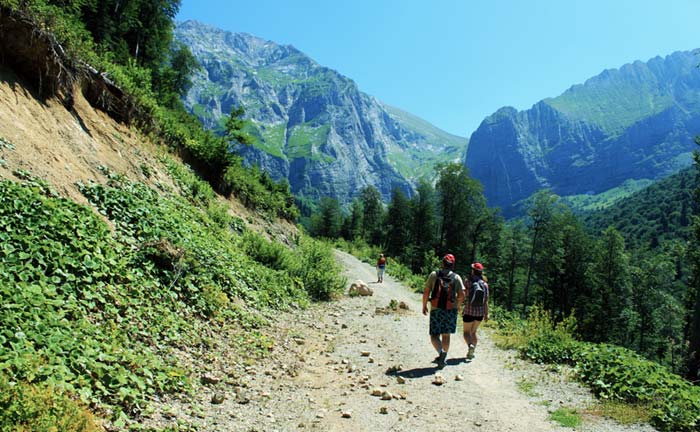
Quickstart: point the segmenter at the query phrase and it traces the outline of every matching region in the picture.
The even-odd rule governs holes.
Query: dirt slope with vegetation
[[[91,181],[103,182],[107,180],[107,172],[118,173],[133,181],[144,183],[154,188],[165,187],[174,189],[178,187],[164,168],[163,161],[165,157],[173,157],[162,147],[156,145],[136,128],[117,122],[104,112],[91,106],[78,88],[74,93],[74,104],[71,112],[56,98],[41,99],[31,87],[8,68],[0,66],[0,178],[19,180],[29,175],[45,180],[61,195],[82,204],[87,204],[87,200],[77,187],[78,182],[87,183]],[[298,234],[296,226],[287,221],[279,219],[261,219],[260,215],[248,209],[235,199],[218,198],[229,207],[231,215],[241,218],[250,229],[289,244],[289,238]]]

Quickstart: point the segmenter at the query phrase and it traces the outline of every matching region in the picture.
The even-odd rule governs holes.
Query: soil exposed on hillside
[[[73,92],[73,105],[70,111],[56,98],[43,99],[9,69],[0,65],[0,178],[19,180],[24,172],[46,181],[62,196],[83,204],[89,204],[77,188],[76,183],[94,181],[101,183],[107,182],[106,172],[125,176],[129,180],[145,183],[157,190],[178,190],[161,161],[164,149],[154,144],[134,127],[117,122],[104,112],[91,106],[78,89]],[[297,227],[286,221],[278,221],[271,223],[245,207],[236,199],[223,200],[230,208],[232,214],[242,218],[249,228],[286,243],[297,233]]]

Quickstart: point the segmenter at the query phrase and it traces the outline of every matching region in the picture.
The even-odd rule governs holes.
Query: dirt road
[[[593,432],[626,431],[648,432],[655,430],[647,425],[623,426],[593,414],[590,408],[595,402],[588,392],[566,379],[566,370],[533,365],[517,358],[515,354],[494,347],[487,329],[482,330],[475,360],[465,362],[466,347],[459,331],[453,338],[446,367],[440,371],[431,362],[436,354],[428,340],[428,318],[420,313],[420,298],[389,276],[383,284],[369,283],[374,290],[374,296],[349,298],[280,318],[277,343],[270,360],[238,369],[238,377],[226,387],[204,386],[193,400],[172,405],[173,418],[199,424],[198,430],[225,431],[435,431],[454,430],[494,432],[515,431],[571,431],[549,420],[550,413],[560,408],[573,408],[583,413],[583,423],[575,430]],[[374,268],[345,253],[337,252],[337,259],[343,266],[348,280],[375,281],[376,276]],[[392,299],[408,305],[409,311],[377,312],[377,308],[387,308]],[[215,392],[223,392],[226,397],[222,404],[212,404],[210,400]],[[440,386],[433,383],[438,373],[446,382]],[[400,371],[387,372],[396,366]]]

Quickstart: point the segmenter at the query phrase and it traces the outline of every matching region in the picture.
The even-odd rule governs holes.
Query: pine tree
[[[362,234],[363,220],[363,210],[361,201],[358,199],[354,199],[351,205],[349,215],[345,218],[341,235],[347,240],[352,241],[361,238]]]
[[[629,257],[625,250],[624,241],[621,235],[613,228],[607,228],[597,244],[590,279],[590,293],[586,306],[585,321],[584,325],[587,329],[591,340],[598,342],[615,342],[626,345],[630,344],[622,342],[629,341],[629,320],[627,315],[632,308],[631,299],[632,295],[630,275]]]
[[[413,272],[420,272],[425,266],[429,264],[424,258],[427,254],[434,255],[437,242],[437,207],[435,189],[426,180],[421,180],[417,187],[417,194],[411,199],[412,219],[413,223],[411,227],[411,237],[413,241],[411,247],[412,252],[411,265]]]
[[[542,262],[541,256],[546,256],[549,252],[544,248],[543,239],[544,235],[547,231],[552,223],[556,209],[556,204],[559,198],[547,190],[542,190],[536,194],[528,211],[530,239],[530,252],[527,269],[527,277],[523,295],[523,314],[530,302],[530,291],[537,262]]]
[[[524,261],[526,238],[526,229],[521,220],[510,224],[505,227],[501,244],[502,254],[500,263],[497,267],[497,271],[503,274],[504,283],[507,291],[505,303],[508,310],[513,310],[515,298],[517,294],[515,290],[519,268],[523,267]]]
[[[440,210],[441,210],[440,239],[442,252],[458,253],[465,250],[467,256],[458,257],[458,266],[465,270],[473,259],[480,240],[480,228],[488,216],[485,199],[479,182],[469,177],[466,167],[458,163],[450,163],[439,167],[439,176],[436,187],[439,194]]]
[[[319,204],[319,211],[312,218],[312,234],[315,236],[333,239],[339,237],[342,220],[342,210],[337,200],[330,197],[323,197]]]
[[[383,238],[384,209],[382,204],[380,192],[373,186],[367,186],[361,190],[360,196],[361,202],[364,210],[363,221],[363,237],[368,243],[376,245],[381,245]]]
[[[695,171],[694,200],[693,216],[691,242],[688,247],[689,259],[692,273],[689,286],[689,293],[687,303],[689,312],[686,326],[689,344],[688,375],[690,379],[695,381],[700,378],[700,248],[697,246],[700,245],[700,151],[696,150],[693,155]],[[695,143],[700,145],[700,138],[696,138]]]
[[[550,288],[553,298],[553,310],[561,319],[570,315],[578,301],[578,297],[585,291],[585,287],[589,282],[589,269],[592,258],[590,252],[592,248],[592,241],[584,230],[581,223],[569,210],[562,214],[560,223],[561,231],[562,263],[561,270],[558,278]]]
[[[407,249],[411,242],[411,211],[408,199],[401,189],[395,188],[392,193],[392,198],[387,210],[387,251],[390,255],[403,258]]]

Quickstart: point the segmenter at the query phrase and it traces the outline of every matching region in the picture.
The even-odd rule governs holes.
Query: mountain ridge
[[[645,63],[638,61],[624,65],[618,69],[607,69],[600,74],[570,88],[556,98],[546,98],[521,111],[505,106],[486,118],[472,135],[463,159],[473,176],[484,184],[485,193],[491,205],[502,207],[506,215],[513,212],[513,205],[540,189],[549,188],[559,195],[598,193],[619,186],[627,180],[659,179],[690,164],[693,141],[700,119],[700,73],[695,66],[695,56],[689,52],[678,51],[663,58],[657,56]]]
[[[233,107],[241,105],[258,128],[256,143],[252,147],[236,146],[248,164],[256,164],[276,178],[287,178],[295,194],[315,198],[330,195],[347,204],[363,187],[374,186],[386,200],[396,186],[411,195],[415,183],[419,178],[432,175],[432,164],[459,159],[468,139],[447,133],[412,114],[390,106],[361,91],[353,80],[332,69],[322,66],[292,46],[284,46],[252,36],[249,42],[244,36],[189,21],[178,25],[175,32],[177,39],[189,46],[205,69],[194,77],[194,85],[184,100],[186,106],[211,129],[221,128],[221,118]]]

